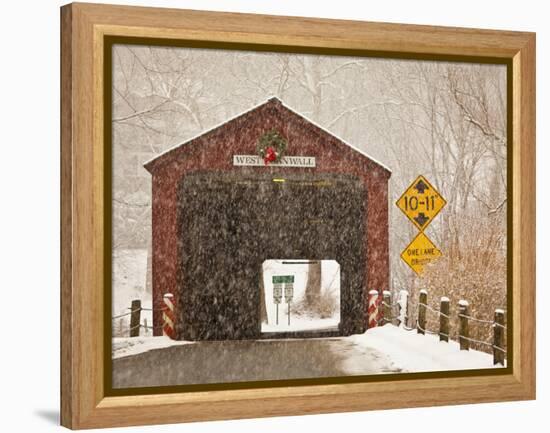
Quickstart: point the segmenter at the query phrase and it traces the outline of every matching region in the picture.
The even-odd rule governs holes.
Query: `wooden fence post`
[[[499,364],[504,365],[505,358],[504,345],[504,334],[505,336],[504,327],[504,311],[500,309],[495,310],[493,329],[494,337],[493,347],[494,365]]]
[[[383,293],[383,324],[391,324],[393,319],[392,315],[391,292],[389,291],[384,290]]]
[[[426,326],[426,309],[428,294],[426,290],[420,290],[419,298],[418,313],[418,317],[417,332],[420,334],[425,334]]]
[[[460,350],[469,350],[469,327],[468,323],[469,309],[469,303],[464,300],[460,300],[458,304],[459,324],[459,336]]]
[[[440,313],[439,317],[440,319],[440,324],[439,337],[440,341],[444,341],[449,342],[449,322],[450,304],[450,300],[446,297],[442,297],[440,303]]]
[[[140,330],[140,320],[141,306],[141,302],[138,298],[138,300],[133,300],[131,304],[130,328],[129,333],[130,337],[135,337],[139,336]]]

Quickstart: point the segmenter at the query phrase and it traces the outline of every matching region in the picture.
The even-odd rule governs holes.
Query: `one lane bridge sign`
[[[439,258],[442,254],[441,252],[423,232],[420,232],[406,248],[401,252],[401,257],[417,275],[422,275],[425,266]]]
[[[411,184],[397,201],[396,204],[415,226],[421,231],[425,229],[446,204],[445,200],[433,186],[428,182],[426,178],[420,175]]]

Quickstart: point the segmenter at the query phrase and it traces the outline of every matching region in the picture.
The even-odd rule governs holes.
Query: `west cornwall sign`
[[[261,157],[257,155],[233,155],[233,166],[264,166],[285,167],[308,168],[316,168],[316,161],[315,157],[309,156],[283,156],[279,162],[271,162],[267,165]]]

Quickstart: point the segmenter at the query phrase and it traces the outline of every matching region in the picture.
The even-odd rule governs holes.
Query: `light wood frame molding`
[[[61,300],[61,424],[72,429],[100,427],[336,412],[531,399],[535,397],[535,34],[531,33],[303,18],[75,3],[61,8]],[[509,60],[512,70],[512,137],[513,166],[512,171],[512,224],[513,362],[510,374],[399,380],[387,380],[363,383],[245,389],[130,396],[104,396],[104,337],[104,204],[103,196],[105,163],[103,149],[103,45],[105,36],[129,36],[204,41],[372,51],[382,53],[416,56],[420,55],[486,57]]]

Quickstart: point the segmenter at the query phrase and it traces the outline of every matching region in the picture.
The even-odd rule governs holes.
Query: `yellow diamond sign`
[[[441,252],[423,232],[420,232],[406,248],[401,254],[401,258],[411,267],[411,269],[419,275],[421,275],[424,270],[424,266],[432,262],[441,256]]]
[[[418,178],[412,183],[398,200],[396,204],[418,229],[422,231],[426,228],[446,204],[445,200],[433,186],[422,176],[418,176]]]

